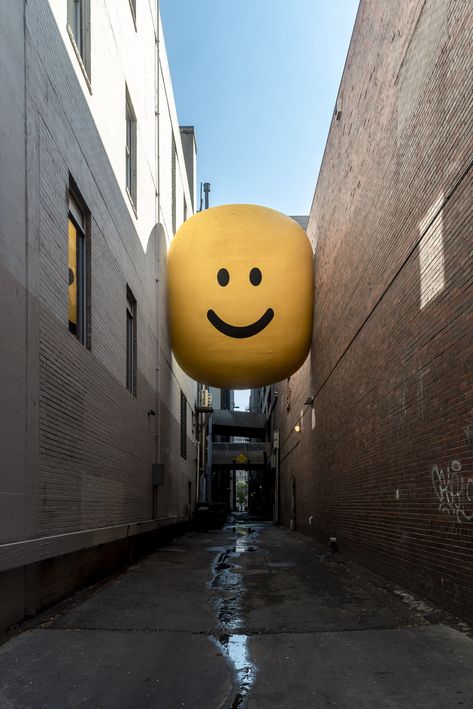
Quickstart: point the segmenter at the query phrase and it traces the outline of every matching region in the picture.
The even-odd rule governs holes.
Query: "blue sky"
[[[230,203],[254,203],[274,208],[291,215],[309,213],[316,182],[359,0],[168,0],[161,0],[161,13],[180,125],[195,125],[198,149],[198,180],[211,182],[211,205]]]
[[[195,125],[198,150],[198,182],[211,182],[211,206],[230,203],[252,203],[271,207],[290,215],[301,215],[309,213],[359,0],[192,0],[161,0],[160,7],[179,121],[181,125]],[[248,393],[236,392],[236,402],[243,410],[248,400]]]

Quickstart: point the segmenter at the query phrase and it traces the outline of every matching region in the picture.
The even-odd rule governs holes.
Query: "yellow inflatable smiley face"
[[[187,374],[196,380],[212,386],[238,389],[263,386],[284,379],[299,368],[309,352],[312,333],[313,303],[313,257],[311,245],[304,231],[294,220],[274,210],[254,205],[225,205],[197,213],[181,226],[171,244],[168,257],[168,306],[172,348],[177,361]]]

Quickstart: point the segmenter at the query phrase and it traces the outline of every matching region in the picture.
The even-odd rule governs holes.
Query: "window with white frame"
[[[136,0],[129,0],[130,7],[133,19],[133,20],[135,27],[135,31],[136,29]]]
[[[126,166],[126,188],[135,209],[136,211],[137,203],[137,189],[136,168],[137,160],[136,151],[137,125],[136,118],[132,103],[127,88],[126,90],[126,144],[125,148]]]
[[[80,61],[82,69],[89,83],[90,81],[90,68],[91,63],[90,50],[90,0],[67,0],[67,24],[69,36],[70,36],[76,53]]]

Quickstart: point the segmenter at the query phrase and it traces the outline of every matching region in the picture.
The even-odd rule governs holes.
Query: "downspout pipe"
[[[208,210],[210,203],[210,187],[211,187],[210,183],[206,182],[205,182],[203,186],[204,188],[204,208]]]

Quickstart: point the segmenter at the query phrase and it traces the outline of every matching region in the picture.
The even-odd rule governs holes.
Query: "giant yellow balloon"
[[[304,231],[294,220],[274,210],[254,205],[226,205],[205,210],[193,216],[181,226],[171,243],[168,256],[168,312],[172,346],[175,357],[186,373],[196,380],[213,386],[238,389],[263,386],[286,378],[300,367],[307,355],[311,345],[313,310],[313,257],[311,245]]]

